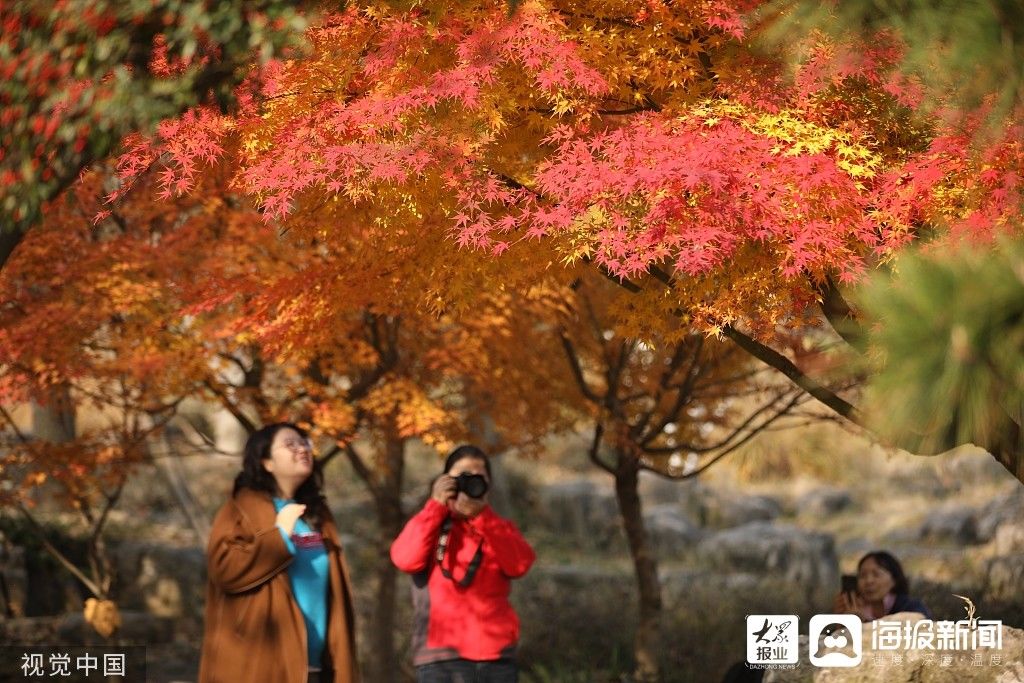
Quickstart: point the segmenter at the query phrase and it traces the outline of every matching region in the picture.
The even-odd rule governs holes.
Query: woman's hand
[[[431,497],[440,504],[447,506],[450,500],[456,496],[457,481],[448,474],[443,474],[435,480],[432,489]]]
[[[841,591],[837,595],[834,601],[833,606],[834,613],[841,614],[847,613],[860,615],[862,610],[863,604],[856,593],[849,593]]]
[[[277,514],[276,519],[276,523],[284,530],[286,534],[291,535],[297,521],[304,513],[306,509],[306,505],[294,503],[291,503],[284,506]]]

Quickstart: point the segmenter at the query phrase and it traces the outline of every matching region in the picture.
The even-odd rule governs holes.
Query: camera
[[[488,489],[488,484],[486,478],[482,475],[464,472],[455,477],[456,485],[456,493],[463,492],[470,497],[478,499],[484,496]]]

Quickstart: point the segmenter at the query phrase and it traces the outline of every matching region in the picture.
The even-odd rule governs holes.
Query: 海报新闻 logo
[[[819,614],[811,618],[808,629],[808,648],[810,664],[820,667],[852,667],[858,665],[861,661],[863,653],[862,623],[860,617],[854,614]]]

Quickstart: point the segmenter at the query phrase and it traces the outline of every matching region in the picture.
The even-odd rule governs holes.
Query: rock
[[[1006,555],[1016,553],[1024,553],[1024,521],[1005,522],[996,529],[993,545],[996,553],[1000,555]]]
[[[156,617],[176,618],[186,616],[201,618],[201,611],[205,596],[205,578],[206,560],[204,551],[199,548],[183,548],[149,543],[123,542],[115,550],[115,562],[117,567],[119,604],[127,609],[143,610]]]
[[[778,517],[782,512],[782,506],[777,500],[768,496],[736,496],[716,492],[702,498],[697,513],[697,518],[703,526],[718,529],[732,528],[756,521],[769,521]]]
[[[838,583],[838,563],[831,535],[807,531],[788,525],[754,522],[736,528],[718,532],[703,539],[698,548],[698,555],[711,566],[725,572],[745,572],[782,578],[801,586],[812,601],[816,600],[823,604],[830,600]]]
[[[816,517],[831,515],[845,510],[853,505],[853,499],[848,491],[831,487],[824,487],[809,491],[798,498],[795,503],[795,513],[800,514],[805,514]]]
[[[685,510],[697,509],[694,504],[699,504],[700,500],[710,495],[710,490],[697,479],[677,481],[669,480],[646,471],[641,471],[639,479],[639,490],[641,498],[646,504],[656,505],[665,504],[675,504],[680,506]]]
[[[32,645],[52,643],[57,643],[56,632],[60,617],[46,616],[48,617],[22,617],[0,620],[0,642],[11,645]]]
[[[610,487],[598,487],[593,481],[586,479],[575,479],[542,486],[538,495],[540,511],[547,524],[587,547],[602,547],[619,534],[621,528],[616,502]]]
[[[177,620],[170,618],[159,618],[142,611],[129,610],[120,612],[121,625],[113,637],[116,641],[125,644],[143,644],[165,642],[173,640]],[[82,612],[66,614],[58,620],[56,628],[56,638],[62,643],[89,645],[100,645],[110,643],[97,633],[95,629],[87,623]]]
[[[1002,600],[1013,602],[1020,599],[1021,586],[1024,586],[1024,552],[1017,554],[990,558],[986,563],[986,584],[985,593],[987,600]]]
[[[919,538],[923,539],[953,542],[959,544],[966,544],[975,543],[979,540],[977,528],[976,511],[971,508],[946,506],[933,511],[926,517],[919,530]]]
[[[1000,527],[1008,524],[1020,527],[1024,524],[1024,491],[1018,487],[1012,491],[992,501],[984,507],[977,517],[977,537],[983,541],[989,541],[995,538]]]
[[[659,559],[678,558],[692,553],[703,534],[686,516],[677,505],[663,504],[648,507],[644,511],[644,523],[650,544],[655,554]]]

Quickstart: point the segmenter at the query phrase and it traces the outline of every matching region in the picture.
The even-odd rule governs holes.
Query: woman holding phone
[[[864,622],[868,622],[889,615],[902,612],[914,612],[922,614],[928,619],[932,618],[929,610],[922,601],[909,595],[909,582],[899,561],[891,554],[885,551],[872,551],[863,556],[858,563],[857,577],[844,578],[844,584],[833,605],[834,612],[858,614]]]

